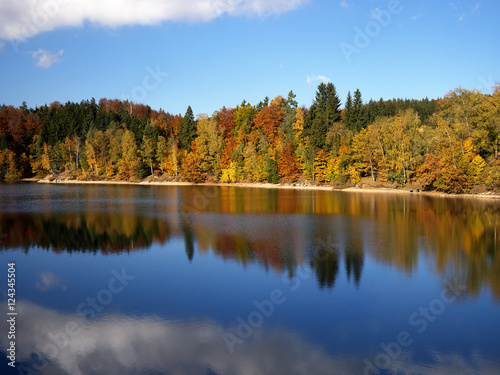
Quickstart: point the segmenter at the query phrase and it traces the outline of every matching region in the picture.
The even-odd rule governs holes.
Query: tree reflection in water
[[[358,286],[362,283],[362,274],[365,256],[412,275],[421,256],[432,261],[431,269],[436,273],[465,285],[470,295],[478,295],[483,288],[489,288],[496,299],[500,299],[500,263],[499,246],[500,204],[492,200],[453,199],[418,196],[261,189],[247,189],[222,187],[204,204],[194,204],[199,188],[164,188],[160,193],[152,191],[138,197],[133,195],[126,201],[127,210],[114,206],[107,209],[105,201],[97,212],[91,205],[61,212],[50,212],[50,194],[42,212],[6,213],[0,209],[0,249],[21,249],[27,252],[36,247],[55,252],[88,252],[106,254],[146,250],[153,245],[166,246],[174,238],[183,239],[189,261],[199,253],[210,251],[226,260],[233,260],[242,264],[256,263],[267,269],[293,277],[298,267],[305,265],[313,269],[321,288],[333,288],[342,262],[348,279]],[[196,207],[188,214],[180,211],[183,206]],[[161,204],[166,201],[178,201],[172,205]],[[77,199],[85,201],[88,197],[80,195]]]

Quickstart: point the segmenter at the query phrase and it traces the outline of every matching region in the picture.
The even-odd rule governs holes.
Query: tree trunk
[[[497,159],[498,155],[498,134],[495,138],[495,159]]]
[[[373,182],[375,182],[375,179],[373,166],[371,153],[368,147],[369,159],[371,171],[371,174]]]
[[[96,176],[100,175],[98,174],[97,159],[95,155],[95,151],[94,153],[94,158],[95,168]]]
[[[377,140],[379,144],[380,148],[381,149],[384,163],[384,165],[386,164],[385,153],[381,142],[379,137],[377,135]]]
[[[445,128],[444,128],[446,132],[449,139],[450,146],[450,150],[452,154],[453,160],[454,168],[457,169],[456,164],[456,163],[453,147],[451,138],[447,129]]]
[[[402,163],[404,175],[404,183],[406,186],[407,180],[407,176],[405,164],[405,158],[404,145],[403,140],[401,145],[402,147]]]

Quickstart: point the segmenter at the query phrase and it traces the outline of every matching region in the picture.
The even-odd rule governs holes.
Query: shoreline
[[[229,187],[252,188],[278,189],[310,190],[353,193],[376,194],[391,194],[423,196],[443,198],[489,199],[494,200],[500,199],[500,194],[492,193],[478,193],[452,194],[434,191],[429,191],[411,192],[407,189],[376,187],[354,187],[338,188],[331,186],[320,185],[320,186],[285,184],[287,185],[254,182],[254,183],[247,182],[231,183],[198,183],[175,181],[150,181],[146,180],[137,182],[114,180],[102,180],[90,181],[72,180],[64,179],[51,181],[46,179],[32,178],[27,178],[19,180],[25,182],[32,182],[54,184],[83,184],[120,185],[134,185],[145,186],[149,185],[156,186],[208,186]]]

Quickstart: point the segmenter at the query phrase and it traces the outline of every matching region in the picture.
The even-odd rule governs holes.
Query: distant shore
[[[490,192],[478,193],[450,194],[434,191],[419,191],[415,189],[411,190],[407,188],[371,187],[347,187],[341,188],[325,185],[302,185],[297,183],[293,184],[277,184],[253,182],[225,183],[197,183],[177,181],[157,181],[149,179],[137,182],[116,180],[83,180],[69,179],[27,178],[20,181],[56,184],[80,184],[133,185],[174,186],[209,186],[250,188],[281,189],[310,190],[370,194],[388,194],[411,195],[421,195],[435,197],[454,198],[491,199],[495,200],[500,199],[500,194]]]

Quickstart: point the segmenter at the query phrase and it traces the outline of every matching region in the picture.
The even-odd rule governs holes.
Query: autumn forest
[[[167,181],[216,182],[267,182],[272,183],[329,184],[340,187],[366,183],[373,186],[414,187],[451,193],[500,191],[500,161],[498,157],[500,134],[500,84],[489,94],[457,88],[438,100],[411,100],[395,99],[364,102],[360,91],[349,93],[343,106],[333,83],[320,83],[310,108],[299,107],[292,90],[287,97],[266,98],[256,105],[244,101],[235,108],[222,108],[211,115],[199,114],[195,116],[190,106],[183,116],[152,109],[148,106],[125,101],[104,99],[62,104],[58,102],[36,108],[0,106],[0,177],[10,179],[64,174],[72,179],[86,180],[109,179],[136,181],[151,178]]]

